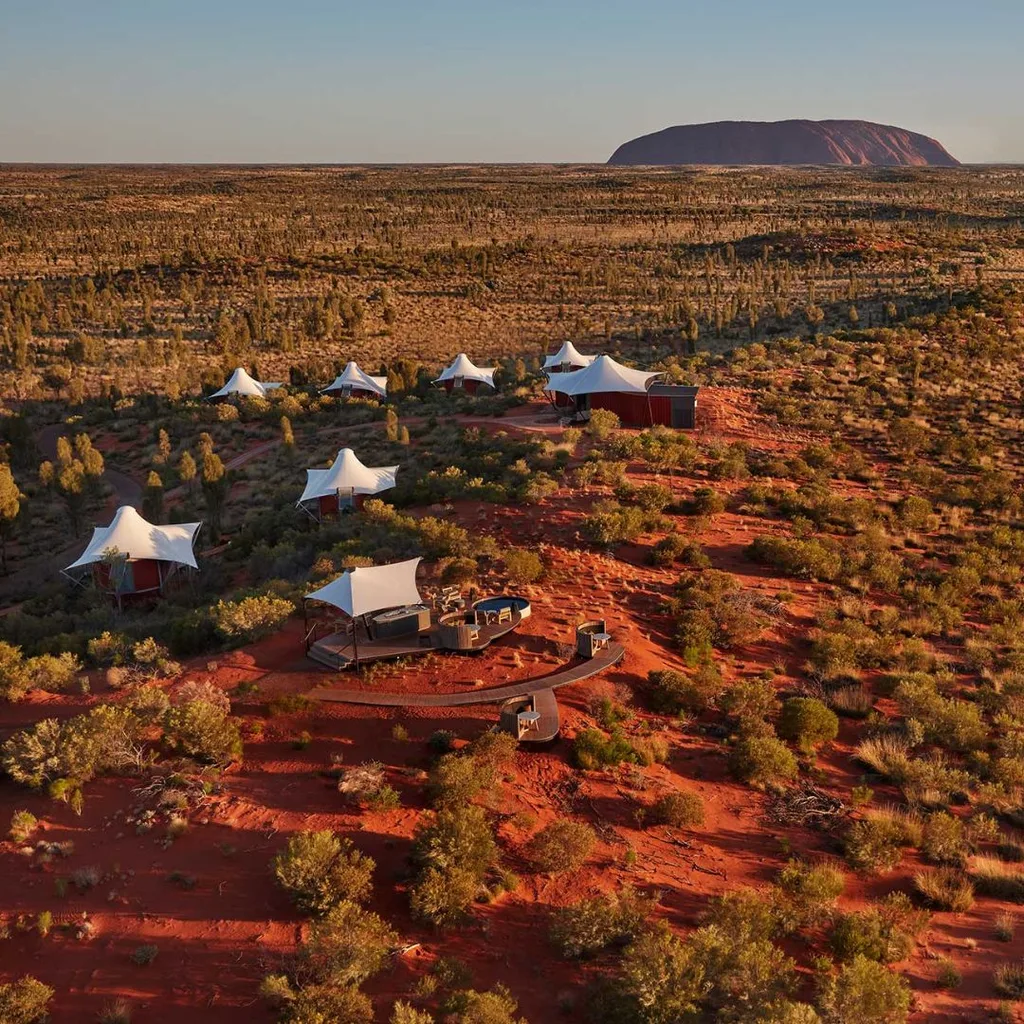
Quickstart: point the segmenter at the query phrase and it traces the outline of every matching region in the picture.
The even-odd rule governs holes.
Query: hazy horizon
[[[481,5],[462,0],[440,0],[429,7],[402,0],[361,5],[297,0],[286,10],[267,0],[184,0],[170,8],[127,4],[124,0],[41,0],[5,14],[0,43],[0,84],[9,100],[0,109],[0,162],[74,164],[384,165],[391,164],[602,164],[622,142],[672,125],[726,120],[853,119],[886,123],[935,138],[963,163],[1024,163],[1024,123],[1014,108],[1024,80],[1015,50],[1024,33],[1024,5],[981,0],[967,12],[948,0],[865,0],[853,13],[802,0],[782,0],[771,8],[750,0],[715,6],[639,0],[627,9],[606,0]]]

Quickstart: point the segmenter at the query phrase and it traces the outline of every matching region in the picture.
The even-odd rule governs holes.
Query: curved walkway
[[[612,642],[593,658],[577,663],[551,675],[523,681],[505,686],[459,693],[436,694],[379,692],[334,688],[310,691],[307,695],[311,700],[380,706],[448,707],[480,704],[499,703],[512,698],[523,697],[545,690],[553,690],[591,677],[618,663],[626,652],[621,644]]]

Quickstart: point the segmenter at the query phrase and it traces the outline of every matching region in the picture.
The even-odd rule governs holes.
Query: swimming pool
[[[507,606],[518,611],[522,619],[530,618],[531,608],[529,600],[524,597],[515,595],[500,595],[485,598],[477,601],[473,604],[473,609],[477,611],[498,611]]]

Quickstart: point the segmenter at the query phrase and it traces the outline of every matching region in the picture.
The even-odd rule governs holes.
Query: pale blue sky
[[[1024,161],[1024,60],[1024,0],[635,0],[361,0],[0,0],[0,161],[333,162],[604,162],[621,141],[674,124],[717,120],[848,117],[882,121],[935,136],[964,162]]]

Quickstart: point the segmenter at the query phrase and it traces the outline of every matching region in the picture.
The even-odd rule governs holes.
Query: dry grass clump
[[[881,776],[898,781],[905,776],[910,765],[911,745],[903,736],[892,734],[867,738],[859,743],[855,753],[856,758]]]
[[[993,984],[997,994],[1018,1001],[1024,999],[1024,960],[1014,964],[1004,964],[997,968],[993,976]]]
[[[1024,871],[1020,866],[1009,864],[995,857],[976,856],[971,863],[970,874],[979,893],[996,898],[1009,900],[1019,903],[1024,903]]]
[[[974,905],[974,887],[968,877],[962,872],[954,868],[947,867],[914,874],[914,885],[919,894],[932,905],[940,909],[956,912],[965,912]]]
[[[925,830],[925,820],[919,812],[911,808],[890,804],[867,810],[866,817],[870,820],[887,826],[900,837],[901,845],[916,848],[922,846]]]

